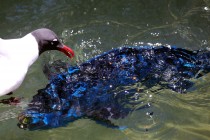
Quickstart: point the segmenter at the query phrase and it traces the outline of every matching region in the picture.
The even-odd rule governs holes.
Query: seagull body
[[[0,39],[0,96],[7,94],[14,91],[15,90],[20,86],[24,79],[27,73],[28,69],[38,58],[41,53],[47,50],[58,50],[63,52],[68,56],[70,57],[74,55],[72,50],[66,46],[61,43],[55,33],[48,29],[42,28],[44,29],[39,29],[32,32],[28,34],[21,38],[15,39]]]
[[[36,40],[30,33],[22,38],[18,39],[11,39],[7,40],[1,39],[0,42],[0,64],[1,68],[0,69],[0,96],[4,95],[17,89],[21,84],[22,83],[27,72],[29,67],[36,61],[39,55],[38,50],[38,45]]]

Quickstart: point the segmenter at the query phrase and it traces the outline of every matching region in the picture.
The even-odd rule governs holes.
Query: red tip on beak
[[[64,47],[59,48],[59,51],[63,52],[65,54],[70,58],[74,57],[74,51],[70,48],[64,45],[62,46]]]

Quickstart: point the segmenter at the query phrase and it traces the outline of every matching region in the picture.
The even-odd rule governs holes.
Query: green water
[[[46,27],[55,31],[67,45],[71,46],[75,51],[76,55],[76,59],[70,63],[75,63],[76,60],[80,63],[100,53],[125,44],[131,45],[152,44],[168,44],[189,49],[200,49],[210,47],[210,0],[105,0],[57,0],[8,0],[0,2],[0,38],[12,38],[21,37],[27,33],[37,28]],[[22,104],[16,107],[14,106],[0,105],[0,140],[64,140],[146,140],[156,139],[165,140],[206,140],[210,139],[210,74],[193,81],[197,84],[186,94],[178,94],[166,89],[160,91],[157,86],[145,92],[141,98],[143,102],[152,104],[151,108],[143,110],[134,111],[123,120],[116,120],[119,123],[129,127],[124,131],[108,128],[88,119],[81,119],[67,124],[67,126],[53,129],[34,131],[22,130],[17,127],[17,114],[22,111],[32,96],[36,94],[38,89],[45,87],[48,81],[43,72],[43,66],[59,59],[68,62],[68,59],[62,54],[58,52],[52,52],[43,54],[36,63],[31,67],[25,80],[21,87],[15,92],[15,96],[24,97]],[[145,114],[152,111],[155,115],[149,116]],[[134,85],[138,88],[142,87],[139,85]]]

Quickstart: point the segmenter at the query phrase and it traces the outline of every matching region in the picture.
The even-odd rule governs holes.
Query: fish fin
[[[175,83],[170,83],[166,86],[169,86],[167,87],[174,91],[180,93],[184,93],[190,88],[194,85],[194,83],[186,79],[181,79]]]
[[[117,112],[114,112],[115,109],[102,108],[102,109],[92,111],[87,113],[86,116],[91,119],[95,121],[99,124],[103,125],[110,128],[116,129],[120,129],[121,127],[117,125],[112,122],[112,119],[116,119],[124,117],[125,113],[120,114],[120,110],[119,113],[116,109]]]

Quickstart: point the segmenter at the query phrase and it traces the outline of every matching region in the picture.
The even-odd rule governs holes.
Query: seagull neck
[[[29,68],[37,59],[39,55],[38,44],[36,40],[32,34],[29,34],[20,39],[24,41],[21,54],[25,55],[23,57],[23,59],[28,59],[24,61],[28,64]]]

